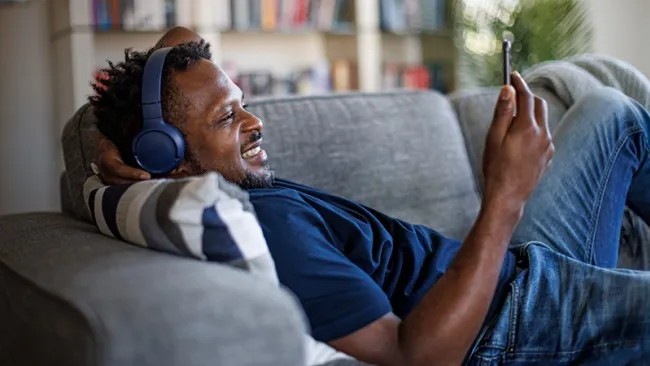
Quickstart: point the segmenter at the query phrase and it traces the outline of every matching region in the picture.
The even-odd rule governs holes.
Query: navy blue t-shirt
[[[273,187],[248,191],[276,266],[280,282],[296,294],[307,316],[315,339],[325,342],[345,336],[377,320],[391,311],[403,319],[444,273],[460,247],[460,242],[443,236],[431,228],[402,221],[355,202],[286,180],[277,179]],[[499,282],[499,288],[503,288],[515,271],[515,258],[508,251]]]

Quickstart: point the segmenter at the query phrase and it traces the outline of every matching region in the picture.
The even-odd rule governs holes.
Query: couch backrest
[[[265,121],[265,148],[278,175],[355,200],[402,219],[431,226],[450,236],[462,237],[470,227],[478,208],[478,201],[471,169],[459,125],[449,101],[439,93],[428,91],[396,91],[370,94],[359,93],[339,94],[317,97],[299,97],[261,100],[253,104],[253,111]]]
[[[80,107],[66,124],[62,132],[61,140],[64,158],[65,171],[62,178],[61,191],[61,205],[65,212],[85,221],[91,222],[90,214],[85,206],[83,198],[83,186],[86,178],[93,174],[90,164],[95,161],[98,153],[97,146],[98,131],[96,125],[96,120],[89,105],[87,104]]]
[[[250,110],[261,118],[265,124],[263,145],[278,176],[328,191],[360,202],[399,218],[431,226],[452,237],[463,237],[471,225],[479,206],[475,183],[462,134],[452,106],[443,95],[429,91],[397,91],[371,94],[358,93],[338,94],[323,96],[268,98],[250,101]],[[90,173],[90,163],[96,158],[95,121],[90,108],[82,107],[68,123],[64,130],[63,143],[71,206],[78,217],[88,218],[81,196],[83,182]]]

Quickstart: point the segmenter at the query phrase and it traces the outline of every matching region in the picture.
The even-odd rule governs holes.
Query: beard
[[[200,175],[212,171],[214,171],[222,175],[223,178],[245,190],[249,189],[268,188],[272,187],[275,179],[275,173],[270,166],[268,162],[265,162],[262,166],[262,173],[254,173],[250,171],[246,170],[244,179],[234,180],[229,179],[223,174],[217,170],[207,168],[201,165],[198,161],[198,159],[192,159],[193,155],[188,156],[188,160],[196,173],[191,175]]]
[[[246,177],[240,182],[238,184],[241,188],[245,190],[249,189],[268,188],[272,187],[274,180],[274,172],[271,168],[267,161],[262,167],[265,173],[259,174],[255,174],[249,171],[246,172]]]
[[[254,173],[248,170],[245,171],[245,178],[236,180],[234,179],[229,179],[225,173],[211,168],[206,164],[203,164],[194,151],[188,148],[185,153],[185,157],[194,175],[200,175],[211,171],[215,171],[223,176],[223,178],[245,190],[249,189],[266,188],[272,187],[275,179],[275,174],[268,162],[263,163],[261,173]],[[258,140],[263,136],[260,132],[252,136],[249,143],[252,143]]]

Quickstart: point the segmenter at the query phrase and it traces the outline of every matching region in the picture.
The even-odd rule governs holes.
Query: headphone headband
[[[142,96],[143,128],[150,122],[158,121],[162,120],[161,93],[162,78],[163,76],[162,72],[164,67],[166,56],[172,48],[168,47],[155,50],[147,61],[143,72],[142,87]]]
[[[160,48],[152,53],[146,62],[143,72],[141,93],[142,111],[142,129],[135,137],[132,142],[133,156],[140,167],[155,175],[163,175],[173,170],[181,163],[184,156],[185,144],[182,133],[174,126],[164,121],[162,114],[161,88],[163,76],[163,69],[166,57],[171,48]]]

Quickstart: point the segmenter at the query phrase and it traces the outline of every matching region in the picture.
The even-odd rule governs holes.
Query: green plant
[[[534,64],[545,61],[561,59],[570,56],[591,51],[593,34],[586,3],[580,0],[458,0],[457,19],[457,27],[460,44],[461,70],[463,78],[476,85],[483,86],[501,85],[502,81],[501,64],[501,42],[504,32],[509,32],[514,38],[512,45],[512,68],[521,72]]]

